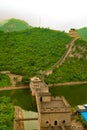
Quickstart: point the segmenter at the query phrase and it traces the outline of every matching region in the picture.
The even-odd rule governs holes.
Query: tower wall
[[[44,114],[46,113],[40,115],[40,119],[39,117],[40,121],[39,119],[40,123],[40,127],[48,127],[49,125],[53,126],[57,126],[55,125],[60,126],[61,126],[62,122],[65,126],[70,126],[71,124],[70,113],[58,113],[54,112],[56,113],[48,113]],[[58,124],[55,124],[56,123]]]
[[[70,106],[64,97],[52,97],[46,84],[38,78],[36,77],[32,78],[31,79],[30,86],[31,92],[32,90],[32,95],[36,97],[36,100],[38,112],[38,130],[51,130],[55,129],[56,130],[60,130],[60,129],[62,126],[69,127],[71,126],[71,108]]]

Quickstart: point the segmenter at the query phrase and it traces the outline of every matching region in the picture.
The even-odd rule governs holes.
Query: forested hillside
[[[68,44],[71,40],[71,36],[70,38],[66,33],[43,28],[31,28],[33,29],[23,31],[15,32],[11,32],[3,33],[5,32],[0,32],[0,70],[8,70],[12,72],[10,73],[14,73],[24,75],[28,75],[30,76],[38,74],[41,70],[45,70],[48,69],[57,62],[64,53]]]
[[[81,40],[77,40],[74,44],[74,45],[71,52],[68,57],[67,57],[65,61],[60,67],[55,69],[53,73],[54,74],[52,74],[45,78],[45,81],[48,83],[54,83],[63,82],[78,81],[87,81],[87,72],[86,74],[87,70],[87,42]]]

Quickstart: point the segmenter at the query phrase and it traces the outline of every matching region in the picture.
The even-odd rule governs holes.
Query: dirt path
[[[9,77],[12,84],[12,86],[16,86],[16,82],[20,82],[22,80],[22,76],[21,75],[11,74],[12,73],[8,74]]]
[[[76,82],[68,82],[55,84],[48,84],[48,87],[59,86],[68,86],[71,85],[69,86],[76,85],[87,84],[87,81],[81,81],[83,82],[78,81]],[[17,87],[8,87],[0,88],[0,91],[13,90],[25,89],[29,89],[29,86],[21,86]]]
[[[87,84],[87,81],[78,81],[76,82],[68,82],[62,83],[52,84],[48,84],[48,87],[57,86],[63,86],[76,85]]]
[[[22,86],[18,87],[8,87],[0,88],[0,91],[13,90],[25,89],[29,89],[29,86]]]
[[[61,64],[62,66],[62,64],[65,60],[66,58],[69,54],[71,50],[73,45],[74,45],[74,42],[79,38],[74,38],[68,45],[68,47],[66,51],[62,57],[61,56],[60,60],[57,61],[56,64],[53,65],[50,70],[44,72],[45,76],[46,75],[52,74],[54,69],[59,67]]]
[[[10,80],[11,84],[12,82],[12,87],[15,87],[16,86],[16,82],[21,82],[23,76],[14,74],[11,74],[10,71],[0,71],[1,74],[5,74],[9,76]]]

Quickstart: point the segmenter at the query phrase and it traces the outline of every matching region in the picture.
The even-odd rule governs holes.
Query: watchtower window
[[[50,121],[46,121],[46,124],[50,123],[48,122]]]
[[[42,102],[42,97],[40,97],[40,102]]]
[[[62,123],[65,123],[65,120],[63,120]]]
[[[59,123],[56,121],[54,121],[54,125],[57,125]]]

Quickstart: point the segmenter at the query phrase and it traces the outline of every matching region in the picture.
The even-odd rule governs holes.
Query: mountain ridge
[[[0,30],[6,32],[10,32],[19,31],[29,29],[33,28],[32,27],[32,26],[28,24],[28,23],[23,20],[12,18],[11,19],[7,19],[7,20],[0,21]]]

